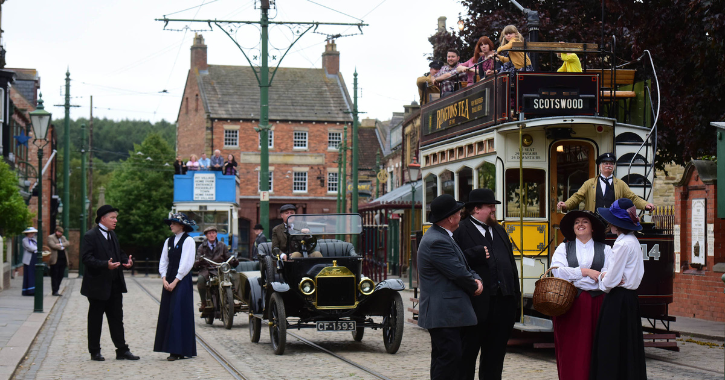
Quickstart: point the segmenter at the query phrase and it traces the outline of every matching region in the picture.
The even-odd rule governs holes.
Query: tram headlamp
[[[231,271],[231,267],[230,264],[225,262],[226,263],[222,263],[221,268],[220,266],[222,272],[225,273],[225,274],[230,272]]]
[[[315,284],[313,280],[307,277],[306,277],[301,280],[299,285],[299,289],[304,295],[308,296],[314,293],[315,289]]]
[[[364,278],[360,281],[359,286],[359,288],[360,292],[364,295],[368,295],[372,293],[375,285],[373,281],[368,278]]]

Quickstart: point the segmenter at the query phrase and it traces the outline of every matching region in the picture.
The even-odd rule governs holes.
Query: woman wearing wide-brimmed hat
[[[641,245],[632,232],[642,230],[635,206],[630,199],[623,198],[617,200],[608,208],[599,208],[598,212],[609,224],[612,233],[617,235],[606,271],[601,274],[599,280],[599,288],[607,294],[602,306],[593,345],[590,379],[647,379],[642,329],[637,291],[644,274]]]
[[[572,380],[587,379],[590,371],[591,351],[600,311],[604,298],[604,292],[599,289],[599,274],[606,269],[611,252],[611,247],[605,244],[605,224],[594,214],[587,211],[571,211],[565,215],[560,224],[561,230],[566,240],[558,246],[553,255],[551,267],[557,267],[552,271],[554,276],[571,282],[579,291],[571,308],[564,314],[553,318],[558,375],[560,380]]]
[[[35,292],[35,265],[37,261],[37,242],[35,237],[38,231],[38,230],[33,227],[28,227],[22,232],[27,236],[21,240],[24,250],[23,261],[23,278],[22,295],[27,296],[33,296]]]
[[[195,243],[188,233],[194,230],[195,222],[182,213],[177,213],[164,220],[169,226],[174,236],[166,239],[162,252],[159,267],[159,272],[163,279],[163,287],[154,347],[154,352],[165,352],[171,355],[166,359],[170,361],[196,356],[195,326],[193,304],[193,286],[190,272],[195,262]]]

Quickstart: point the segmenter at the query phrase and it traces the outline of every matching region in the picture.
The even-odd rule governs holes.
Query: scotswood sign
[[[543,73],[518,73],[516,77],[516,91],[517,109],[519,113],[549,115],[595,115],[599,113],[599,79],[596,74],[586,73],[559,73],[555,75]]]

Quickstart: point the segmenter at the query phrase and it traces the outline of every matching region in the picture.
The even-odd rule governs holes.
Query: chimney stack
[[[328,40],[325,49],[324,53],[322,55],[322,67],[328,75],[337,75],[339,72],[339,57],[340,53],[336,49],[336,45],[334,40]]]
[[[203,36],[200,34],[195,34],[194,40],[193,44],[191,48],[191,70],[196,69],[200,71],[206,70],[208,69],[207,58],[207,47],[204,42]]]
[[[446,30],[446,22],[447,18],[444,16],[442,16],[438,18],[438,32],[445,32]]]

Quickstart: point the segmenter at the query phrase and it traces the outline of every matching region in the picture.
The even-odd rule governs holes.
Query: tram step
[[[418,309],[411,308],[407,308],[408,311],[414,314],[419,314],[419,313]]]
[[[410,318],[407,319],[408,322],[416,325],[418,324],[417,320]]]
[[[649,339],[653,340],[658,339],[676,339],[679,335],[679,333],[668,333],[664,334],[644,334],[643,337],[645,340]]]

